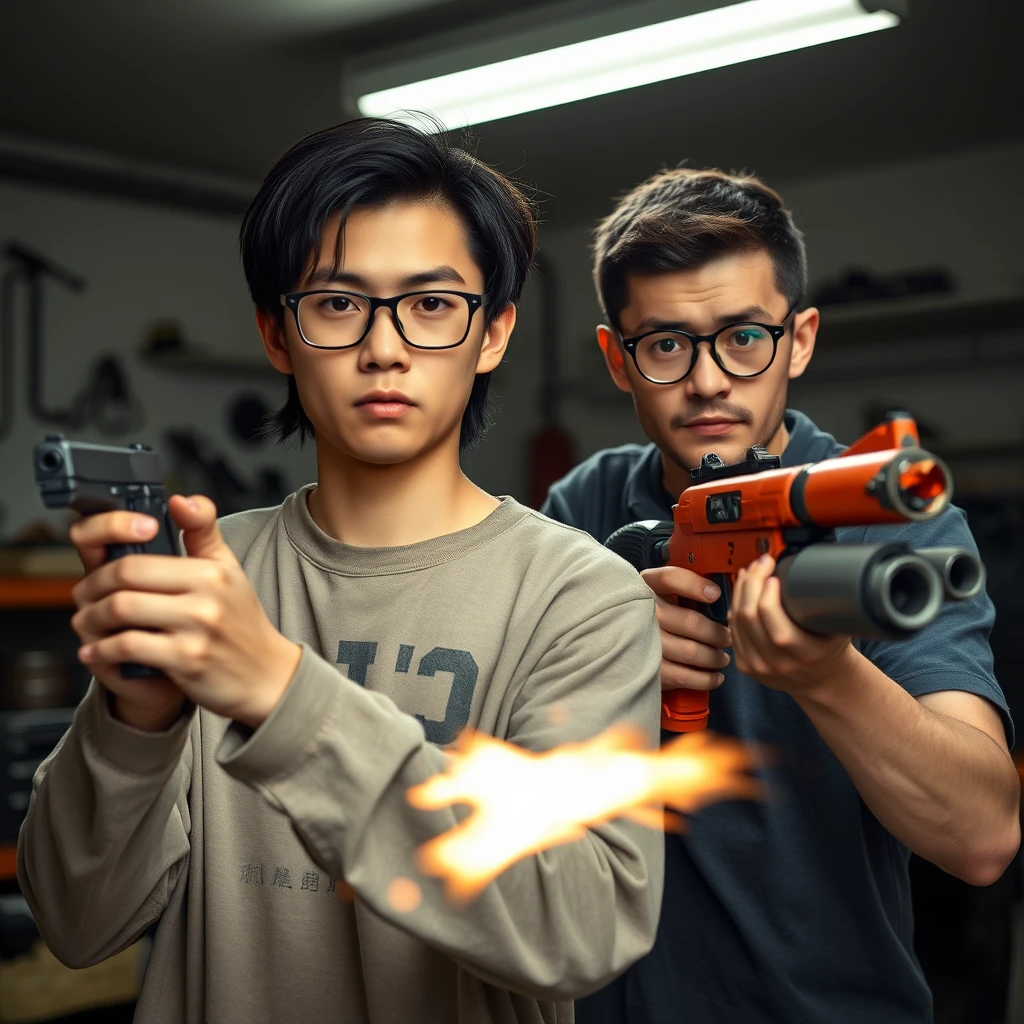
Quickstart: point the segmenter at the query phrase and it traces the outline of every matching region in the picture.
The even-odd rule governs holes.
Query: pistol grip
[[[122,676],[126,679],[139,679],[162,678],[162,673],[158,670],[149,666],[136,663],[122,663],[121,668]]]
[[[159,671],[148,666],[135,663],[122,663],[121,668],[123,677],[127,679],[136,679],[155,678],[162,675]],[[107,546],[107,560],[112,561],[130,554],[146,553],[146,544],[115,544]]]
[[[686,689],[681,688],[662,692],[662,729],[674,732],[700,731],[706,728],[709,712],[709,691]],[[727,625],[731,596],[731,577],[727,574],[710,574],[707,578],[720,588],[720,595],[714,602],[707,604],[679,598],[678,605],[696,610],[723,625]]]
[[[127,510],[152,515],[160,525],[157,534],[151,541],[131,544],[113,544],[107,546],[107,557],[109,562],[130,554],[177,554],[177,543],[174,528],[168,514],[166,501],[161,497],[150,495],[142,495],[128,499]],[[163,675],[160,671],[151,667],[135,663],[124,663],[121,667],[123,677],[127,679],[139,679],[158,678]]]
[[[706,728],[709,711],[709,691],[679,688],[662,691],[661,729],[672,732],[684,732],[699,731]],[[691,608],[704,613],[707,606],[680,597],[677,603],[682,607]]]
[[[145,553],[145,544],[115,544],[107,545],[107,561],[113,561],[130,554],[134,554]]]
[[[122,663],[121,668],[123,677],[127,679],[139,679],[160,677],[161,673],[157,670],[147,666],[135,663]],[[131,554],[142,553],[145,545],[135,544],[126,545],[107,545],[108,562]]]

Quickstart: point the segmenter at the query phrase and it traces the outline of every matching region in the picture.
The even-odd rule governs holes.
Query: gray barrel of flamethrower
[[[974,552],[956,547],[914,550],[902,543],[855,544],[821,541],[780,559],[775,572],[781,581],[782,605],[791,619],[809,632],[893,639],[901,639],[924,627],[936,617],[944,600],[967,600],[983,590],[985,576],[983,566]],[[666,564],[673,523],[645,521],[619,528],[605,544],[639,570]]]

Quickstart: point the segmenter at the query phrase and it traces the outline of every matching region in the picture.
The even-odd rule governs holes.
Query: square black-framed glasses
[[[485,294],[436,289],[415,291],[384,298],[351,291],[332,289],[315,289],[284,294],[279,297],[282,305],[291,310],[301,339],[306,344],[314,348],[330,350],[342,350],[355,347],[363,341],[372,327],[377,309],[383,307],[389,309],[394,326],[404,342],[414,348],[439,351],[456,347],[464,343],[468,336],[475,313],[485,304],[487,298]],[[433,296],[455,295],[467,301],[468,311],[465,328],[459,340],[444,346],[416,344],[407,337],[398,312],[398,306],[401,301],[416,295]],[[299,315],[299,306],[303,298],[312,295],[333,295],[350,296],[366,301],[369,305],[364,326],[357,340],[344,345],[319,345],[309,340],[304,334]]]
[[[700,342],[708,342],[713,361],[725,374],[738,379],[748,379],[761,375],[772,366],[776,357],[778,344],[788,328],[788,322],[796,311],[795,306],[787,312],[780,324],[774,325],[745,320],[726,325],[709,335],[694,335],[680,329],[664,328],[653,329],[635,337],[625,338],[620,335],[622,345],[630,354],[638,372],[647,380],[654,384],[671,385],[685,379],[693,370],[698,359]],[[762,369],[748,374],[738,374],[727,368],[717,351],[716,342],[718,337],[725,332],[742,326],[753,326],[763,328],[772,339],[773,346],[771,358]],[[637,350],[639,344],[643,339],[654,335],[676,335],[688,339],[693,345],[689,366],[683,374],[670,381],[656,380],[648,376],[639,365]]]

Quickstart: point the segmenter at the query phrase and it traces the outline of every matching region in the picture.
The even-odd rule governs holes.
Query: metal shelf
[[[938,302],[935,298],[881,300],[869,304],[822,306],[818,340],[827,346],[902,341],[915,339],[977,334],[983,332],[1016,327],[1024,329],[1024,295],[965,302],[961,297]]]
[[[838,384],[845,385],[858,382],[869,382],[884,378],[910,376],[919,378],[972,372],[983,370],[1016,369],[1024,368],[1024,345],[1019,353],[998,353],[974,355],[927,360],[910,360],[874,365],[865,355],[865,365],[853,367],[822,367],[813,360],[803,376],[791,382],[789,392],[799,394],[801,390],[823,384]]]
[[[933,443],[924,446],[930,451],[949,462],[966,461],[984,462],[994,460],[1011,462],[1024,461],[1024,443],[1018,442],[994,442],[960,445],[944,445],[940,443]]]

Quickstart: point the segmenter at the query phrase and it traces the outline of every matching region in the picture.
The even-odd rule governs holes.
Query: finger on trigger
[[[104,546],[111,543],[132,543],[144,539],[152,538],[157,531],[159,525],[156,519],[149,515],[122,510],[83,517],[74,524],[76,543],[92,546]]]
[[[720,593],[719,587],[688,569],[673,565],[644,570],[641,575],[645,582],[656,594],[665,598],[682,598],[706,603],[716,600]]]

